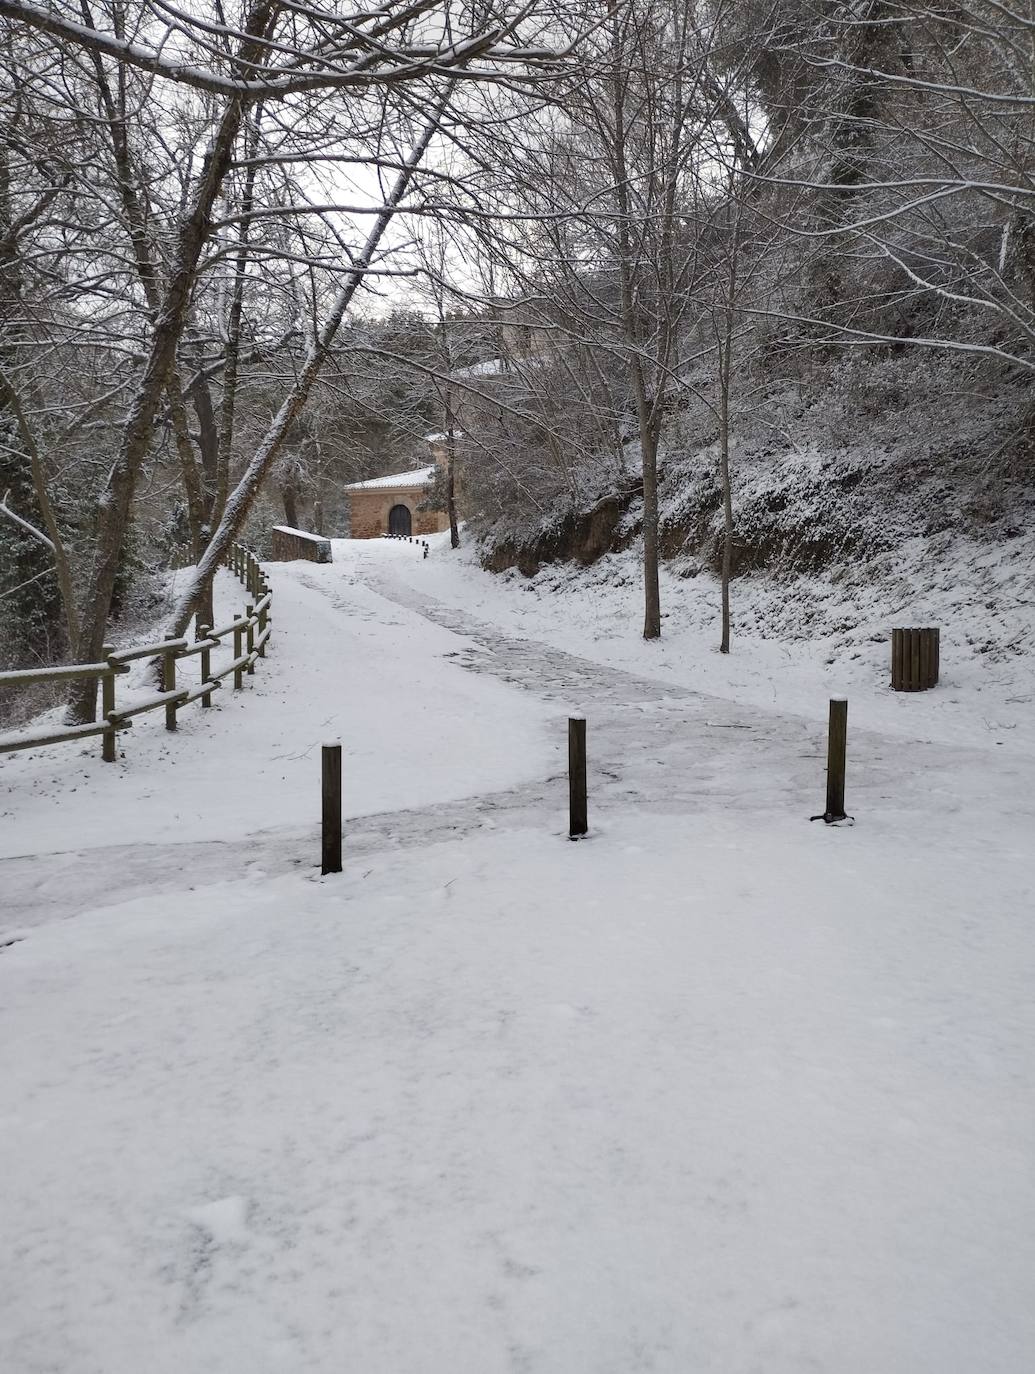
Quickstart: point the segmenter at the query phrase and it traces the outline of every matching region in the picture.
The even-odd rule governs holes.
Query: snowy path
[[[235,715],[229,761],[222,754],[224,723],[191,711],[171,742],[151,716],[124,744],[124,769],[113,777],[88,750],[9,758],[5,778],[20,766],[33,793],[3,813],[0,865],[5,890],[19,897],[4,913],[17,926],[72,913],[83,906],[180,885],[184,867],[201,883],[253,869],[308,867],[316,853],[316,770],[321,739],[339,736],[345,742],[348,844],[359,854],[435,841],[497,821],[500,811],[525,824],[547,816],[564,825],[564,719],[574,710],[589,715],[592,804],[598,820],[617,808],[696,811],[716,805],[805,815],[822,807],[823,728],[802,716],[735,702],[580,657],[539,641],[505,635],[469,612],[448,606],[404,580],[423,570],[408,545],[344,546],[331,567],[289,565],[278,570],[278,649],[251,683],[248,698],[225,705]],[[962,808],[982,814],[980,851],[1006,827],[1005,846],[1035,821],[1030,759],[1012,754],[990,762],[987,749],[912,740],[856,727],[852,714],[849,802],[870,824],[892,834],[902,816],[927,812],[926,830],[953,834]],[[486,678],[522,694],[496,695],[489,714],[481,703]],[[213,789],[213,747],[221,770]]]
[[[764,706],[732,701],[664,679],[647,677],[581,657],[535,639],[508,637],[495,627],[414,587],[399,574],[415,573],[411,562],[353,553],[369,585],[389,600],[471,640],[473,647],[457,657],[470,669],[512,684],[565,708],[575,702],[588,713],[597,747],[601,802],[606,808],[618,798],[638,805],[697,810],[704,805],[735,805],[738,810],[811,808],[822,800],[825,733],[813,718]],[[1024,752],[991,757],[992,743],[971,746],[918,739],[858,726],[850,720],[849,798],[879,826],[920,810],[935,831],[956,825],[960,807],[982,814],[987,831],[1035,826],[1035,798],[1031,795],[1032,761]],[[825,714],[826,698],[819,689],[814,695],[814,711]]]
[[[23,1374],[267,1374],[573,1374],[803,1374],[1027,1374],[1035,1341],[1035,1110],[1030,769],[1023,757],[853,728],[848,797],[859,824],[834,831],[804,820],[822,801],[822,729],[805,715],[739,704],[495,629],[474,609],[429,595],[409,546],[340,547],[334,566],[276,569],[277,648],[244,697],[187,719],[175,740],[142,728],[115,769],[70,750],[77,791],[42,754],[0,771],[3,913],[0,976],[0,1368]],[[331,732],[346,742],[346,873],[326,880],[314,875],[318,743]],[[590,718],[592,838],[565,842],[564,718],[575,705]]]

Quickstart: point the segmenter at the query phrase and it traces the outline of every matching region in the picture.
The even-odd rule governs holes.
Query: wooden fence
[[[77,726],[57,726],[0,735],[0,754],[95,736],[102,738],[102,759],[115,762],[117,733],[132,726],[132,717],[154,710],[164,709],[166,730],[176,730],[178,709],[200,699],[202,707],[210,707],[212,695],[231,674],[235,691],[242,687],[245,674],[253,674],[257,659],[264,657],[271,632],[271,592],[257,557],[242,545],[234,544],[224,563],[240,579],[251,599],[244,612],[220,627],[198,626],[195,640],[172,639],[119,651],[105,645],[103,662],[0,673],[0,689],[28,684],[92,678],[100,681],[102,698],[100,722]],[[129,663],[144,658],[161,659],[161,691],[119,709],[116,703],[116,679],[129,671]],[[177,685],[177,663],[197,656],[201,659],[197,683]],[[212,653],[221,647],[224,640],[232,640],[233,658],[217,671],[212,671]]]

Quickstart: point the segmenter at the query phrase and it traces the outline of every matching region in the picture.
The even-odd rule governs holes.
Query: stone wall
[[[429,511],[417,511],[413,516],[413,536],[438,533],[448,528],[448,517],[445,512]]]
[[[273,526],[271,561],[288,561],[303,560],[329,564],[332,560],[331,543],[325,538],[284,526]]]

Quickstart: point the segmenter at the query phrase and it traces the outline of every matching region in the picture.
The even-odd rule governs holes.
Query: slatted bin
[[[939,680],[940,658],[940,629],[936,627],[896,628],[892,630],[892,688],[897,691],[913,692],[927,690],[936,686]]]

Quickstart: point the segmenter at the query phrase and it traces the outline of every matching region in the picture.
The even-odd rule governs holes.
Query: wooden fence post
[[[234,645],[233,652],[235,662],[242,657],[243,622],[239,616],[235,618],[233,632],[233,641]],[[234,670],[234,690],[240,690],[243,685],[243,670],[239,664]]]
[[[203,649],[200,654],[200,674],[202,682],[206,682],[210,679],[211,663],[211,650]],[[198,633],[199,638],[203,640],[208,638],[212,627],[208,625],[200,625]],[[201,705],[206,708],[211,706],[211,691],[201,695]]]
[[[163,654],[163,691],[167,692],[175,690],[176,684],[176,650],[166,650]],[[174,732],[177,728],[177,702],[168,700],[165,705],[165,729]]]
[[[574,839],[586,834],[588,830],[587,803],[586,732],[586,722],[584,718],[568,718],[569,777],[569,838]]]
[[[827,824],[847,819],[844,806],[848,698],[831,698],[829,704],[826,805],[825,813],[810,819],[823,819]]]
[[[322,822],[321,845],[321,874],[342,872],[341,853],[342,849],[341,764],[341,743],[322,745]]]
[[[201,639],[200,627],[207,624],[210,628],[214,623],[214,600],[213,585],[214,579],[210,578],[206,584],[198,609],[195,620],[197,637]]]
[[[259,656],[264,658],[266,654],[266,642],[264,636],[268,621],[268,605],[264,605],[259,613],[259,625],[260,639]],[[263,600],[267,594],[267,589],[264,583],[260,583],[260,589]]]
[[[246,606],[246,650],[250,657],[254,654],[254,608],[251,603]],[[247,664],[247,671],[249,675],[254,675],[254,659]]]
[[[106,762],[116,762],[116,731],[114,722],[110,718],[115,709],[115,688],[116,666],[111,657],[114,651],[113,645],[103,645],[102,654],[108,664],[108,672],[102,680],[102,717],[107,723],[107,727],[102,737],[102,760]]]

